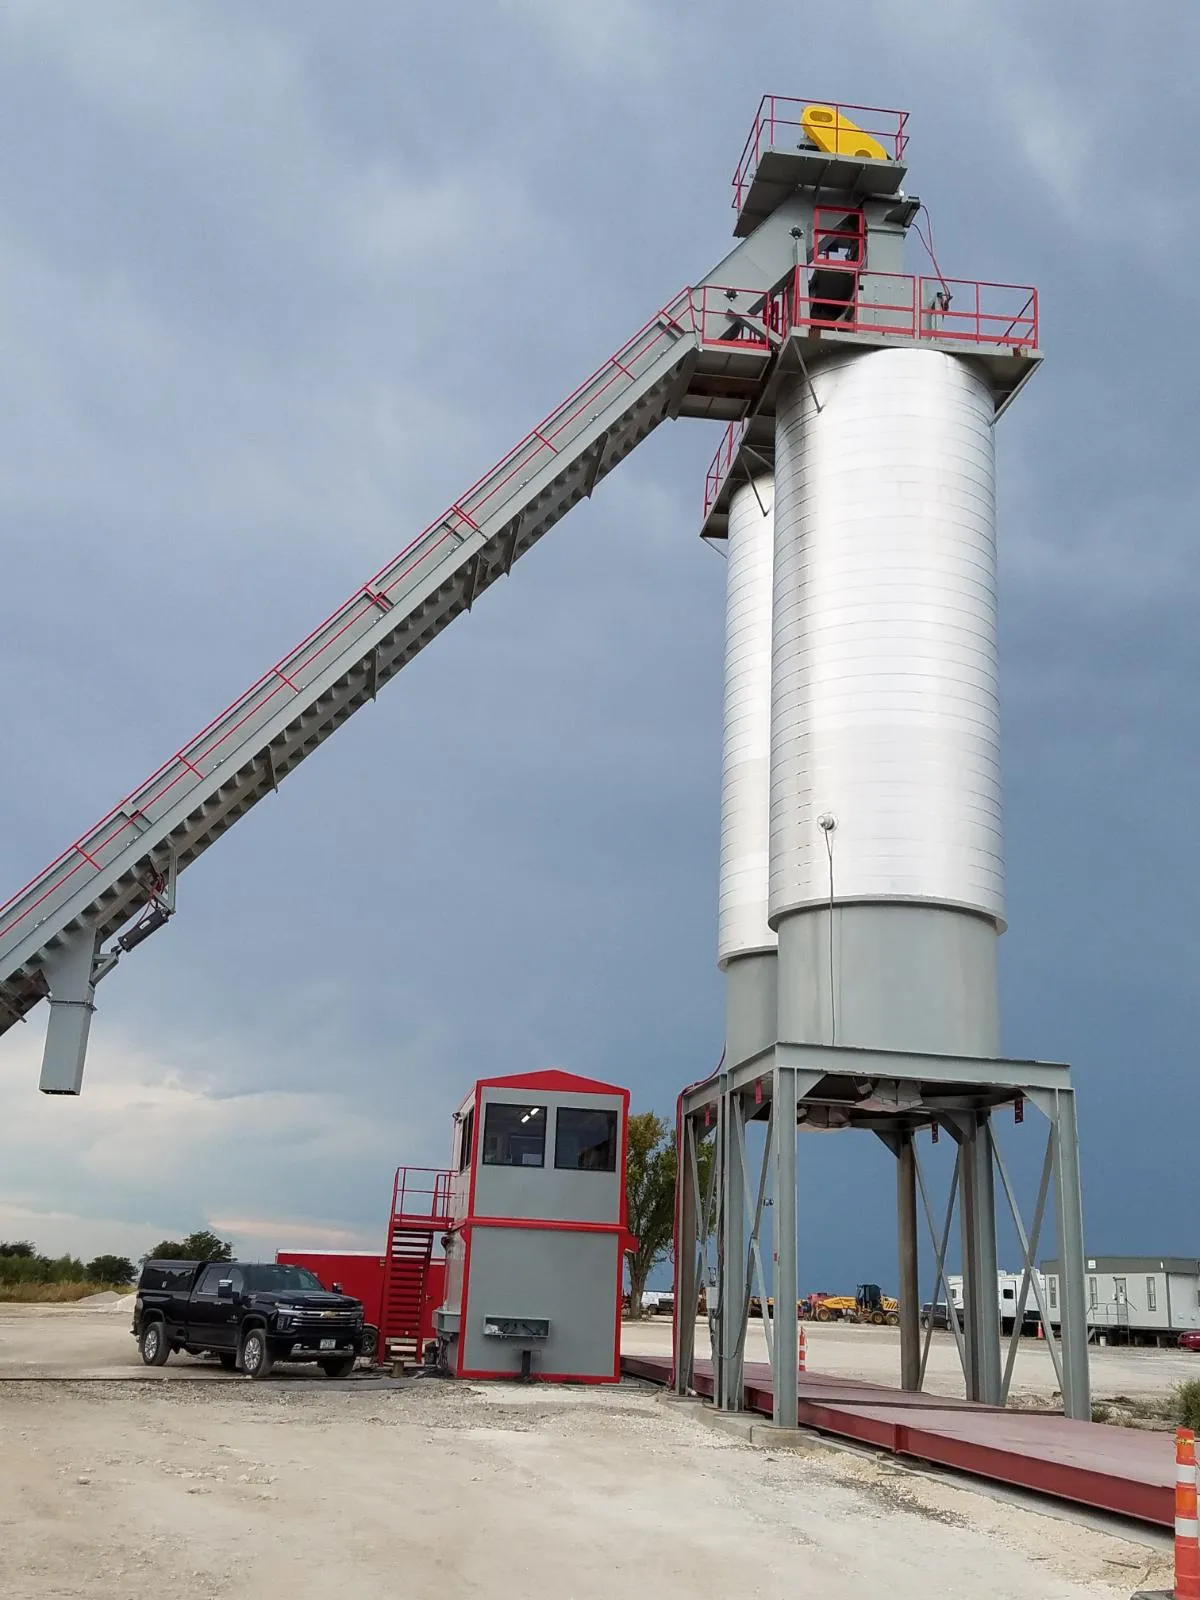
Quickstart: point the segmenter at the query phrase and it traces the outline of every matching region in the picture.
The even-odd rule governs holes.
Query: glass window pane
[[[458,1167],[459,1171],[465,1170],[471,1159],[474,1125],[474,1106],[467,1113],[461,1124],[460,1131],[461,1140]]]
[[[250,1290],[268,1292],[321,1290],[320,1280],[310,1271],[295,1264],[266,1264],[255,1264],[246,1269],[246,1281]]]
[[[484,1128],[482,1163],[487,1165],[539,1167],[544,1166],[546,1113],[544,1106],[517,1105],[492,1102],[486,1106]]]
[[[617,1112],[613,1110],[561,1107],[557,1113],[555,1148],[555,1167],[559,1169],[610,1172],[616,1171],[617,1143]]]

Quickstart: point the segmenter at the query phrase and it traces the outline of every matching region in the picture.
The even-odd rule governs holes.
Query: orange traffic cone
[[[1181,1427],[1176,1434],[1175,1536],[1174,1541],[1175,1580],[1174,1600],[1200,1600],[1200,1530],[1197,1519],[1197,1474],[1194,1431]]]
[[[803,1374],[806,1370],[806,1334],[802,1324],[797,1331],[797,1339],[798,1361],[797,1367],[798,1373]]]

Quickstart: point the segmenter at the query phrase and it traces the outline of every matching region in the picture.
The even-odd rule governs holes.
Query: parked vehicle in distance
[[[1180,1349],[1195,1352],[1200,1352],[1200,1329],[1184,1330],[1178,1337],[1177,1346]]]
[[[317,1362],[328,1377],[348,1377],[362,1349],[364,1319],[362,1302],[338,1291],[327,1293],[313,1273],[299,1266],[273,1263],[149,1261],[144,1265],[138,1287],[132,1328],[144,1364],[162,1366],[172,1353],[213,1354],[228,1371],[239,1370],[256,1380],[266,1378],[277,1361]]]
[[[921,1307],[920,1321],[922,1329],[927,1330],[931,1327],[938,1329],[949,1330],[950,1326],[950,1316],[948,1304],[944,1300],[935,1302],[927,1302]]]

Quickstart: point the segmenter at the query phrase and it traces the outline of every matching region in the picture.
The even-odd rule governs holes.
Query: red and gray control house
[[[558,1069],[479,1081],[455,1114],[454,1166],[450,1178],[444,1300],[434,1319],[443,1363],[457,1377],[472,1379],[526,1377],[588,1383],[617,1382],[620,1375],[620,1330],[624,1252],[630,1247],[625,1190],[629,1091]]]

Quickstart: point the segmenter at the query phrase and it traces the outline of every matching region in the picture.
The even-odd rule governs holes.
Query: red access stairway
[[[415,1363],[421,1359],[422,1315],[427,1290],[435,1236],[448,1228],[450,1173],[440,1169],[399,1167],[395,1176],[385,1263],[379,1341],[379,1361],[398,1360]]]

